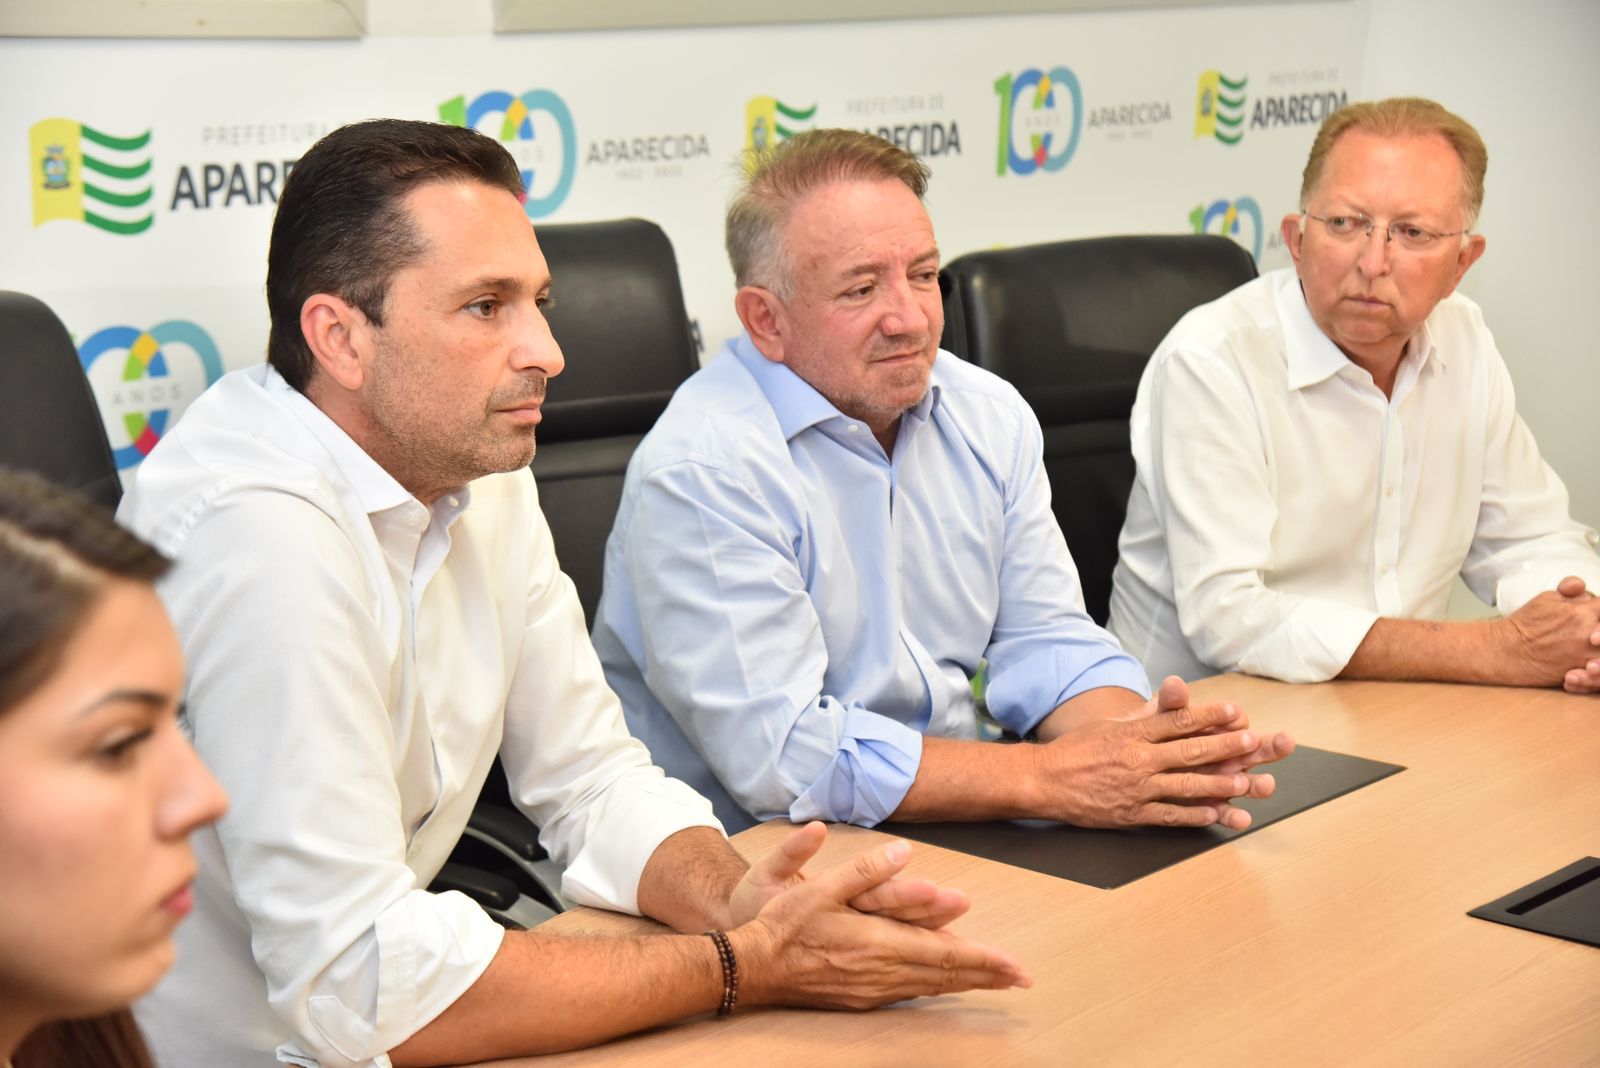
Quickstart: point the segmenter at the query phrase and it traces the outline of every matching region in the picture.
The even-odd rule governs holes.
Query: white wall
[[[1544,456],[1567,484],[1576,518],[1600,528],[1600,350],[1594,250],[1600,242],[1600,124],[1593,111],[1600,98],[1600,5],[1591,0],[1451,0],[1372,0],[1363,89],[1367,98],[1410,94],[1431,96],[1474,123],[1491,152],[1480,228],[1488,240],[1487,252],[1460,287],[1482,305],[1517,387],[1519,409],[1536,436]]]
[[[1369,20],[1361,95],[1366,98],[1411,94],[1435,98],[1477,125],[1492,154],[1481,229],[1489,238],[1488,252],[1463,283],[1463,290],[1483,305],[1517,386],[1520,409],[1550,463],[1568,485],[1575,517],[1600,529],[1600,349],[1588,286],[1593,248],[1600,243],[1600,127],[1593,110],[1600,98],[1600,8],[1596,0],[1450,0],[1374,0],[1348,7],[1350,20]],[[488,29],[491,17],[487,0],[462,2],[448,18],[427,0],[369,0],[369,17],[373,33],[436,34]],[[1306,33],[1328,32],[1318,17],[1307,20]]]
[[[1483,227],[1490,249],[1462,287],[1484,306],[1514,375],[1522,412],[1572,494],[1574,515],[1600,527],[1600,369],[1587,328],[1589,251],[1600,239],[1600,128],[1591,111],[1600,96],[1600,4],[1592,0],[1352,0],[943,22],[961,46],[939,52],[940,22],[853,24],[786,30],[637,31],[612,34],[491,35],[492,0],[367,0],[368,42],[0,42],[0,140],[12,153],[0,189],[20,203],[23,174],[16,156],[31,122],[47,114],[69,115],[124,133],[158,126],[163,168],[173,159],[227,159],[228,148],[185,146],[207,122],[331,122],[383,110],[427,117],[437,99],[503,82],[514,89],[549,84],[580,101],[587,136],[706,130],[717,157],[676,186],[587,178],[559,220],[632,212],[659,217],[680,246],[692,310],[709,320],[726,317],[728,283],[719,250],[721,160],[736,146],[744,98],[760,90],[812,101],[837,95],[824,111],[836,117],[846,96],[948,90],[948,110],[962,121],[974,182],[993,147],[990,78],[1008,67],[1063,62],[1077,66],[1093,99],[1112,103],[1162,97],[1173,101],[1174,119],[1159,134],[1183,165],[1140,166],[1151,142],[1096,143],[1059,176],[966,189],[950,160],[936,164],[934,215],[950,250],[1134,228],[1177,230],[1197,199],[1253,194],[1269,220],[1291,205],[1309,127],[1257,138],[1232,153],[1191,137],[1195,73],[1207,66],[1253,74],[1252,93],[1293,91],[1288,76],[1318,56],[1342,58],[1337,78],[1356,98],[1411,92],[1436,97],[1480,126],[1492,151]],[[204,277],[173,276],[173,308],[128,287],[163,277],[148,254],[58,223],[33,231],[21,215],[0,239],[0,285],[58,297],[55,273],[113,272],[120,287],[87,295],[74,329],[87,334],[119,316],[136,323],[215,312],[226,363],[260,358],[259,266],[271,205],[216,216],[203,254],[185,260]],[[696,195],[708,205],[691,225],[668,210]],[[142,241],[141,250],[177,239],[176,217]],[[445,89],[430,84],[451,64],[466,70]],[[431,58],[402,72],[390,68],[419,50]],[[1268,243],[1262,266],[1278,266],[1284,257]],[[1095,168],[1124,159],[1121,179]],[[285,77],[291,52],[306,77]],[[270,149],[290,157],[305,147],[299,142]],[[805,59],[821,38],[828,60]],[[149,76],[126,82],[130,64]]]
[[[721,225],[742,146],[811,125],[869,126],[902,138],[935,172],[928,203],[947,258],[976,249],[1108,234],[1228,229],[1268,269],[1288,260],[1268,221],[1293,207],[1303,155],[1329,102],[1359,95],[1367,33],[1367,0],[1324,0],[1123,10],[784,26],[491,35],[490,1],[371,0],[367,38],[335,40],[0,39],[0,161],[0,261],[0,287],[32,292],[53,307],[77,339],[125,476],[217,374],[261,360],[267,329],[261,306],[262,266],[275,200],[288,164],[330,127],[371,115],[458,120],[505,138],[535,187],[527,212],[540,225],[637,215],[659,222],[677,251],[689,311],[710,351],[737,329]],[[84,32],[112,32],[108,22],[86,18]]]

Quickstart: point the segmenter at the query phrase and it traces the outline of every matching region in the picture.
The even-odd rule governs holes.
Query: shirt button
[[[1387,497],[1393,498],[1394,493],[1394,488],[1391,484],[1385,491]]]
[[[1380,568],[1380,575],[1386,576],[1389,572],[1389,567],[1386,565]]]
[[[453,496],[448,499],[449,507],[455,508],[459,507],[459,498]]]
[[[846,425],[846,430],[851,433],[859,432],[859,424],[851,423]]]

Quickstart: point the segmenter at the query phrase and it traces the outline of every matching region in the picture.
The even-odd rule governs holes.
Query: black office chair
[[[666,406],[677,386],[698,368],[697,348],[685,308],[675,256],[667,235],[652,222],[632,220],[540,226],[536,233],[552,273],[554,300],[547,317],[566,358],[566,370],[550,383],[532,469],[562,569],[573,579],[587,621],[592,622],[601,591],[605,547],[620,500],[626,467],[636,447]],[[560,870],[537,843],[537,829],[512,806],[503,767],[496,761],[455,856],[511,878],[523,892],[559,909],[570,904],[559,892]]]
[[[121,483],[100,412],[75,347],[64,325],[44,303],[23,293],[0,291],[0,464],[31,471],[114,510],[121,498]]]
[[[1127,424],[1143,367],[1163,337],[1185,312],[1224,294],[1257,275],[1251,255],[1229,239],[1212,235],[1152,235],[1086,239],[967,254],[947,264],[941,275],[945,314],[943,347],[1011,381],[1033,408],[1043,428],[1045,466],[1051,484],[1053,508],[1079,572],[1088,613],[1098,622],[1106,622],[1118,540],[1135,474]]]
[[[667,235],[651,221],[631,220],[543,226],[536,232],[552,273],[554,301],[547,318],[567,360],[565,371],[550,383],[532,469],[562,567],[575,583],[586,618],[591,625],[600,593],[605,547],[619,502],[627,463],[680,384],[699,367],[698,354],[685,306],[675,255]]]

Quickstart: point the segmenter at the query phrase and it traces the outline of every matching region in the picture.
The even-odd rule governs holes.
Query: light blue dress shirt
[[[916,776],[924,734],[973,739],[978,728],[969,680],[987,657],[987,706],[997,721],[1024,735],[1061,702],[1092,688],[1114,686],[1149,694],[1144,670],[1085,614],[1077,574],[1052,512],[1038,421],[1013,387],[987,372],[940,351],[926,396],[903,417],[891,460],[865,424],[844,415],[787,367],[767,361],[743,335],[685,383],[631,460],[607,555],[593,641],[631,728],[663,768],[707,795],[730,833],[759,820],[781,817],[874,825],[893,814]]]

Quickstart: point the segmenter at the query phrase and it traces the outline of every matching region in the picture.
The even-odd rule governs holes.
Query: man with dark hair
[[[737,281],[736,309],[747,331],[682,387],[632,460],[608,554],[594,642],[632,728],[666,769],[708,795],[728,827],[776,817],[854,822],[1040,817],[1093,826],[1249,824],[1230,799],[1271,793],[1273,777],[1243,772],[1289,752],[1287,736],[1256,737],[1233,704],[1189,706],[1186,687],[1175,679],[1150,701],[1142,668],[1084,613],[1076,572],[1050,509],[1039,423],[1013,387],[937,348],[942,329],[938,247],[922,201],[929,170],[914,157],[878,137],[842,129],[803,133],[763,157],[728,212],[727,242]],[[988,712],[1019,735],[1037,734],[1046,745],[979,745],[972,679],[986,660]]]
[[[1130,424],[1137,472],[1114,575],[1110,628],[1152,671],[1194,677],[1232,669],[1300,683],[1343,678],[1425,679],[1600,691],[1600,565],[1594,532],[1569,518],[1567,493],[1517,414],[1510,377],[1477,305],[1454,290],[1486,248],[1477,232],[1488,152],[1474,127],[1430,99],[1395,98],[1341,108],[1322,123],[1305,166],[1298,212],[1281,221],[1294,268],[1272,272],[1183,317],[1157,349],[1142,378]],[[1505,615],[1495,620],[1444,620],[1456,576]]]
[[[352,125],[295,164],[302,174],[295,188],[315,191],[304,207],[275,216],[268,266],[267,295],[270,323],[268,361],[290,385],[304,393],[314,373],[316,358],[300,326],[304,301],[320,292],[338,292],[373,325],[382,328],[388,285],[395,272],[420,258],[427,249],[403,200],[408,191],[429,182],[470,181],[501,189],[521,200],[525,193],[516,163],[496,141],[449,135],[407,136],[414,125],[399,121],[376,121]]]
[[[574,588],[558,567],[528,471],[547,380],[564,366],[542,314],[552,283],[523,208],[514,165],[501,145],[470,130],[385,120],[342,128],[315,145],[291,174],[274,220],[268,284],[273,320],[272,363],[227,375],[203,395],[144,463],[121,517],[178,561],[162,590],[191,664],[186,719],[200,753],[233,794],[227,822],[198,835],[197,914],[182,934],[177,968],[139,1013],[164,1064],[452,1064],[578,1046],[683,1016],[761,1002],[863,1007],[937,991],[1028,984],[1014,960],[939,929],[967,907],[960,893],[893,876],[907,861],[899,842],[801,882],[798,871],[823,843],[821,826],[803,827],[752,869],[730,848],[703,798],[661,773],[627,731],[584,633]],[[596,941],[503,930],[462,895],[425,890],[457,840],[498,749],[517,805],[537,822],[575,900],[653,917],[693,934]]]

